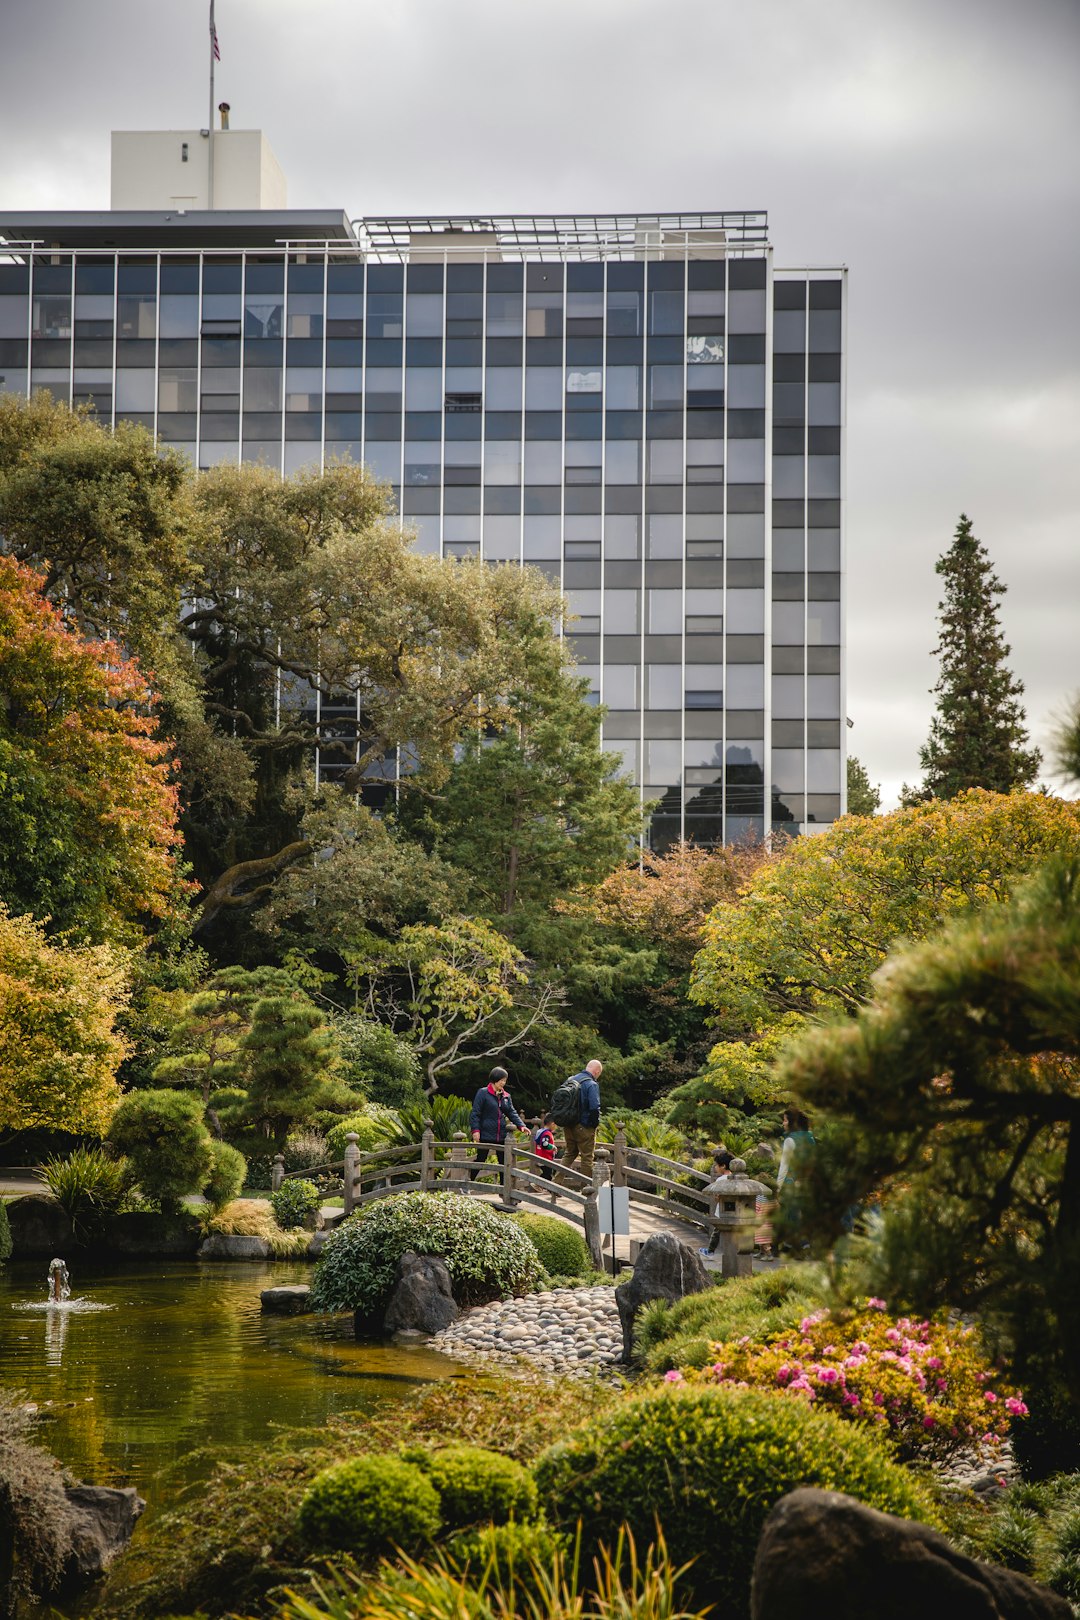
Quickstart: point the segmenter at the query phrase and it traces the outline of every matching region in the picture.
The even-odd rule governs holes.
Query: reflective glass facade
[[[466,232],[432,221],[358,221],[355,242],[277,243],[270,220],[262,244],[244,249],[163,242],[160,251],[85,246],[46,253],[12,249],[0,268],[0,390],[92,401],[104,421],[137,420],[203,468],[227,461],[266,461],[286,475],[338,455],[357,459],[390,484],[422,551],[536,566],[563,586],[575,618],[565,628],[597,700],[607,707],[603,738],[652,808],[651,843],[662,848],[681,836],[707,842],[831,822],[843,807],[843,273],[774,271],[762,215],[708,215],[607,221],[498,221]]]

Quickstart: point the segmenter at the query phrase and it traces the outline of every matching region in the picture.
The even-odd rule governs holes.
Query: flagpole
[[[210,0],[209,13],[209,104],[208,133],[208,208],[213,211],[214,205],[214,94],[216,34],[214,16],[214,0]]]

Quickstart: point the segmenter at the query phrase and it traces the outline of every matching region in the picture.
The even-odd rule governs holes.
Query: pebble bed
[[[622,1353],[622,1335],[614,1288],[602,1286],[554,1290],[474,1308],[432,1338],[432,1347],[461,1359],[487,1361],[494,1357],[520,1357],[539,1367],[565,1375],[576,1373],[589,1375],[613,1370]]]

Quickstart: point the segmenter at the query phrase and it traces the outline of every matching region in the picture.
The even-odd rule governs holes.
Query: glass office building
[[[775,827],[810,830],[839,816],[844,804],[843,522],[844,272],[774,269],[764,213],[460,219],[345,219],[338,214],[264,213],[6,215],[0,223],[0,390],[92,401],[102,421],[137,420],[200,467],[241,460],[268,462],[286,475],[338,455],[362,461],[389,483],[422,551],[536,566],[563,587],[575,618],[565,629],[605,716],[603,738],[652,809],[650,842],[732,840]]]

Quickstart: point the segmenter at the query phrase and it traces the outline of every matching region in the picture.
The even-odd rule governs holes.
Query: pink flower
[[[944,1378],[940,1378],[936,1380],[936,1387],[939,1392],[944,1392],[947,1388],[947,1380]]]
[[[783,1364],[776,1372],[775,1376],[777,1384],[784,1385],[789,1381],[792,1375],[792,1369],[788,1366]]]
[[[857,1407],[860,1403],[858,1395],[849,1389],[844,1391],[843,1400],[843,1404],[853,1407]]]
[[[872,1398],[875,1405],[879,1407],[885,1405],[885,1397],[881,1391],[875,1391]]]
[[[843,1366],[849,1369],[857,1369],[865,1364],[865,1356],[853,1354],[848,1356],[844,1359]]]
[[[871,1309],[882,1310],[886,1309],[886,1300],[876,1297],[870,1297],[867,1301],[867,1307]]]
[[[684,1382],[684,1377],[680,1370],[669,1370],[664,1376],[664,1382],[672,1384]]]
[[[922,1419],[923,1428],[929,1430],[934,1428],[936,1421],[933,1415],[928,1414]]]
[[[934,1356],[927,1359],[926,1365],[929,1369],[936,1370],[940,1368],[943,1364],[941,1358],[936,1356]]]
[[[885,1333],[886,1340],[894,1344],[899,1342],[902,1336],[896,1328],[888,1328]]]
[[[1029,1410],[1023,1400],[1012,1397],[1008,1397],[1005,1402],[1006,1411],[1012,1416],[1025,1417],[1029,1414]]]
[[[867,1356],[870,1352],[870,1347],[868,1343],[860,1340],[854,1343],[851,1348],[852,1354],[863,1357]]]
[[[826,1367],[817,1369],[817,1374],[820,1382],[827,1385],[831,1385],[837,1383],[839,1379],[839,1374],[835,1368]]]
[[[834,1356],[836,1353],[836,1346],[830,1344],[824,1347],[821,1353],[826,1356]]]
[[[989,1403],[994,1404],[997,1400],[997,1395],[993,1392],[988,1390],[984,1392],[984,1400]]]

